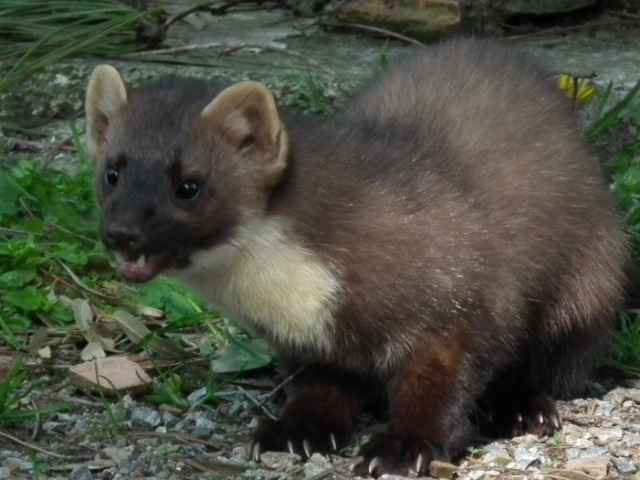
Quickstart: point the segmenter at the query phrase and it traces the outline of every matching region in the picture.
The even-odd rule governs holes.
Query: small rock
[[[8,468],[3,466],[4,467],[0,467],[0,480],[3,480],[10,479],[12,474]]]
[[[497,443],[493,443],[485,446],[482,451],[486,452],[482,458],[482,463],[489,465],[497,465],[504,466],[512,461],[512,458],[509,453],[504,447]]]
[[[208,397],[208,387],[203,387],[194,391],[188,395],[186,400],[191,407],[197,405],[203,401]]]
[[[577,438],[574,443],[573,445],[575,448],[586,449],[593,447],[594,445],[592,441],[586,438]]]
[[[162,423],[165,427],[171,428],[175,426],[179,421],[179,418],[171,413],[166,411],[165,411],[161,413]]]
[[[441,479],[445,479],[449,480],[454,476],[457,470],[457,466],[447,462],[437,461],[432,461],[429,467],[429,475],[436,478]]]
[[[202,438],[208,438],[212,436],[220,427],[217,423],[207,418],[201,417],[196,418],[194,429],[192,433],[195,437]]]
[[[307,461],[304,466],[304,471],[305,477],[313,477],[322,474],[333,467],[331,463],[328,458],[322,455],[315,453]]]
[[[70,474],[68,478],[70,480],[92,480],[93,476],[88,466],[84,466],[73,470]]]
[[[616,388],[605,395],[603,398],[605,401],[609,401],[621,404],[626,400],[631,400],[636,403],[640,405],[640,389],[632,388]]]
[[[606,429],[599,432],[595,435],[599,442],[606,444],[619,441],[623,435],[623,430],[620,428],[614,428],[610,429]]]
[[[606,477],[610,458],[607,456],[602,456],[600,457],[581,458],[569,460],[566,464],[565,468],[568,470],[573,470],[582,472],[594,478],[599,479]]]
[[[475,471],[469,472],[469,474],[464,478],[471,480],[480,480],[484,479],[488,477],[497,477],[501,474],[497,471],[488,471],[478,470],[480,471]]]
[[[260,461],[264,466],[274,470],[284,471],[288,467],[300,463],[302,460],[301,456],[287,452],[266,451],[260,457]]]
[[[148,408],[139,407],[134,409],[131,413],[130,421],[133,427],[155,428],[161,424],[162,420],[160,413],[154,409]]]
[[[8,457],[2,462],[2,466],[6,468],[11,472],[21,472],[28,471],[32,469],[32,464],[29,460],[12,457]]]
[[[640,434],[632,433],[625,433],[620,443],[622,447],[631,448],[635,447],[640,445]]]
[[[617,471],[622,475],[626,477],[635,473],[638,471],[638,467],[633,463],[627,459],[623,458],[617,458],[613,457],[612,461]]]
[[[603,457],[609,457],[609,450],[604,447],[594,447],[592,448],[583,449],[579,448],[571,448],[566,450],[566,456],[568,460],[581,459],[585,459]]]
[[[545,461],[543,455],[539,452],[537,448],[516,448],[513,454],[513,462],[509,463],[507,467],[522,470],[526,470],[540,467]]]
[[[607,401],[595,400],[596,408],[594,412],[594,416],[602,416],[607,417],[612,416],[613,413],[618,409],[618,405],[615,403]]]
[[[520,436],[513,439],[514,443],[520,447],[532,447],[537,443],[538,439],[539,438],[535,435],[529,434],[521,436]]]

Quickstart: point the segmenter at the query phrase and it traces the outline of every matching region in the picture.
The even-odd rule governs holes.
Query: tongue
[[[136,258],[118,258],[119,262],[118,273],[127,280],[139,283],[142,283],[150,281],[158,275],[162,269],[161,256],[155,255],[145,255],[143,254]]]

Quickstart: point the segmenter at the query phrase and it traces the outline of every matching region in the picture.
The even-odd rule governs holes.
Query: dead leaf
[[[40,358],[47,359],[51,359],[52,357],[51,353],[51,349],[48,345],[36,351],[38,352],[37,353]]]
[[[101,390],[106,393],[125,392],[133,391],[145,388],[152,381],[149,376],[141,367],[126,356],[112,356],[112,357],[97,359],[74,366],[69,369],[70,381],[73,385],[79,388],[94,391]]]
[[[90,341],[84,348],[81,353],[81,359],[85,361],[90,361],[95,359],[106,358],[106,354],[102,346],[101,342],[97,341]]]
[[[92,329],[94,322],[94,314],[91,308],[89,301],[85,299],[78,298],[73,300],[71,308],[74,314],[74,317],[77,325],[81,331],[87,331]]]

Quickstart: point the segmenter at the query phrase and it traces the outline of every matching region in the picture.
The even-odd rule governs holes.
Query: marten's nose
[[[142,236],[140,228],[134,226],[123,224],[112,224],[107,226],[105,233],[107,246],[111,248],[118,249],[133,250],[140,244]]]

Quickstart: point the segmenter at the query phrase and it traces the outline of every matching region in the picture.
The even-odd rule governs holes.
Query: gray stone
[[[203,387],[194,391],[188,395],[186,400],[190,406],[194,406],[199,404],[207,398],[208,394],[208,389],[205,387]]]
[[[93,480],[93,475],[91,471],[88,466],[84,466],[73,470],[70,474],[68,478],[70,480]]]
[[[603,416],[607,417],[612,416],[613,413],[618,409],[618,405],[612,402],[608,402],[604,401],[596,400],[596,404],[597,406],[594,412],[594,415],[599,416]]]
[[[606,445],[606,444],[619,441],[623,436],[624,431],[620,428],[613,428],[609,429],[604,429],[596,434],[598,441]]]
[[[131,415],[129,420],[133,427],[154,428],[158,427],[162,422],[162,418],[160,413],[156,410],[149,408],[139,407],[132,410]]]
[[[483,451],[486,452],[482,458],[482,462],[487,465],[499,465],[503,466],[511,462],[512,458],[508,451],[504,447],[498,443],[492,443],[483,447]]]
[[[286,452],[275,452],[269,451],[263,453],[260,457],[260,461],[264,466],[274,470],[284,470],[292,465],[300,463],[302,459],[299,455]]]
[[[305,477],[313,477],[322,474],[328,470],[334,468],[328,458],[322,455],[315,453],[307,461],[304,466],[304,471]]]
[[[516,448],[513,454],[513,462],[509,463],[507,467],[521,470],[530,470],[539,468],[542,464],[546,463],[545,458],[537,448],[534,447],[530,448]]]
[[[172,428],[179,422],[179,418],[171,413],[166,411],[163,411],[161,415],[162,423],[165,427]]]
[[[579,459],[595,458],[609,456],[609,450],[605,447],[593,447],[584,449],[580,448],[569,448],[566,452],[566,456],[568,460]]]
[[[194,428],[192,434],[199,438],[209,438],[220,429],[219,424],[209,419],[200,416],[196,418]]]
[[[637,464],[625,458],[617,458],[613,457],[612,461],[616,469],[620,474],[624,476],[628,476],[638,472],[638,468]]]
[[[620,441],[621,446],[628,448],[632,448],[640,445],[640,434],[636,433],[625,433],[622,438],[621,443]]]

